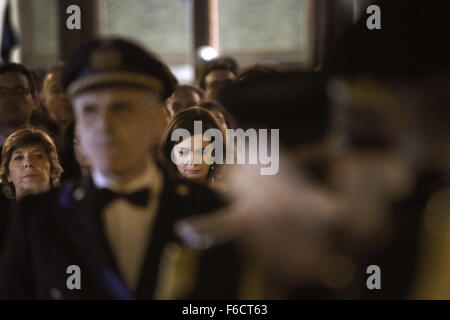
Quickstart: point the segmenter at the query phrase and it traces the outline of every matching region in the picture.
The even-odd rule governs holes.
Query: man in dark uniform
[[[153,159],[149,150],[158,142],[165,122],[164,100],[173,92],[174,79],[164,64],[141,48],[124,40],[112,39],[92,41],[82,46],[67,64],[63,73],[63,84],[71,98],[82,147],[91,164],[91,178],[87,182],[69,184],[45,194],[24,198],[12,223],[12,230],[6,246],[0,289],[3,297],[15,299],[28,298],[49,299],[138,299],[190,297],[195,298],[232,298],[236,290],[233,279],[234,254],[231,248],[225,245],[201,252],[187,248],[174,233],[174,224],[183,218],[208,212],[223,204],[214,193],[201,186],[169,181]]]
[[[407,160],[404,165],[393,171],[396,177],[401,177],[401,169],[410,171],[412,177],[406,192],[387,207],[386,214],[388,225],[377,232],[390,241],[380,242],[379,251],[364,251],[360,260],[364,266],[373,264],[379,266],[382,274],[382,285],[380,290],[369,290],[361,280],[361,297],[369,299],[403,299],[411,297],[413,282],[420,264],[419,249],[424,236],[423,229],[427,224],[425,213],[432,195],[449,186],[450,137],[448,112],[449,108],[450,61],[449,57],[450,45],[447,39],[450,26],[450,5],[449,1],[433,0],[425,2],[418,0],[404,0],[394,1],[380,0],[375,3],[382,11],[381,30],[371,30],[367,28],[367,16],[363,16],[338,43],[324,67],[340,78],[341,98],[334,97],[347,113],[346,141],[350,152],[374,159],[389,156],[399,156]],[[438,282],[445,282],[446,274],[434,275]],[[365,280],[368,276],[362,267],[360,278]],[[396,190],[390,184],[379,190]],[[376,184],[372,180],[366,182],[373,190]],[[421,297],[434,297],[429,292],[423,292]],[[367,160],[363,171],[369,172],[369,164]],[[444,230],[446,220],[442,218],[440,227]],[[433,263],[440,265],[438,257]],[[361,198],[368,204],[367,197]]]
[[[271,273],[291,286],[301,284],[290,293],[293,298],[406,299],[411,297],[444,299],[449,296],[448,275],[448,215],[449,173],[450,156],[449,101],[450,67],[448,33],[450,26],[450,3],[446,1],[387,0],[375,2],[382,10],[382,30],[368,30],[365,16],[342,38],[325,67],[334,80],[326,79],[323,94],[314,94],[314,84],[318,74],[304,82],[299,75],[265,75],[237,83],[222,91],[222,104],[240,120],[257,121],[269,128],[280,128],[280,143],[285,146],[302,172],[311,175],[306,183],[292,172],[284,177],[281,164],[278,184],[247,178],[243,170],[236,176],[241,182],[238,195],[243,208],[232,207],[247,213],[252,195],[259,194],[258,225],[252,221],[252,230],[246,234],[268,240],[264,246],[259,242],[251,249],[271,263]],[[304,206],[309,201],[297,201],[307,194],[310,180],[324,184],[326,192],[317,193],[319,201],[314,203],[314,195],[307,198],[313,206]],[[321,128],[334,131],[332,148],[328,152],[325,143],[317,144]],[[380,267],[380,287],[371,287],[370,265]],[[315,259],[321,252],[319,239],[335,252],[325,254],[326,259]],[[305,287],[305,280],[318,280],[318,287]],[[320,113],[320,102],[331,110],[329,114]],[[293,179],[297,180],[292,189],[290,199],[288,186]],[[321,228],[310,228],[311,221],[318,221]],[[289,208],[295,214],[297,219],[288,220]],[[312,212],[315,219],[301,219]],[[283,266],[299,266],[291,271]],[[281,223],[276,223],[278,217],[284,217]],[[316,263],[305,269],[311,261]],[[280,254],[285,247],[287,254]]]

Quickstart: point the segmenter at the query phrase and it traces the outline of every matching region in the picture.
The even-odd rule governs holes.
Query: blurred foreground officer
[[[259,258],[266,274],[276,279],[282,296],[303,297],[337,298],[378,299],[432,298],[446,299],[450,296],[449,251],[449,172],[450,156],[449,105],[450,67],[448,33],[450,26],[450,1],[399,1],[377,1],[383,13],[382,29],[373,31],[366,28],[366,16],[353,27],[330,56],[331,64],[326,68],[337,82],[327,80],[327,95],[331,100],[332,112],[342,111],[332,118],[330,130],[339,122],[343,132],[338,136],[331,131],[331,149],[328,153],[325,144],[312,145],[311,137],[305,140],[308,144],[299,149],[301,135],[320,127],[316,116],[306,120],[302,110],[319,110],[304,96],[299,96],[296,103],[285,101],[288,97],[301,92],[300,88],[290,89],[287,84],[275,90],[277,84],[284,80],[272,78],[270,86],[263,86],[263,77],[248,80],[223,92],[222,103],[240,119],[256,119],[272,128],[280,128],[280,144],[286,146],[291,136],[294,143],[290,151],[298,150],[298,164],[318,151],[328,158],[328,175],[324,172],[324,183],[317,186],[305,177],[307,167],[303,164],[299,173],[280,162],[280,170],[277,176],[264,179],[248,171],[232,168],[230,180],[240,187],[229,189],[234,193],[233,214],[241,213],[240,225],[249,226],[243,233],[252,246],[250,252]],[[369,287],[367,268],[372,264],[381,269],[381,288]],[[276,110],[276,116],[261,118],[265,109]],[[261,110],[256,117],[247,110],[257,107]],[[307,287],[311,283],[319,287],[325,285],[325,291]],[[291,115],[275,124],[289,110]],[[270,294],[277,293],[272,281]],[[292,296],[284,293],[294,286]],[[311,86],[314,82],[310,79],[302,83]],[[278,104],[269,101],[278,95]],[[290,119],[300,124],[288,126]],[[303,82],[297,78],[293,83],[298,85]],[[260,240],[271,239],[266,244]]]
[[[342,174],[338,180],[354,201],[360,212],[368,213],[368,208],[373,208],[365,227],[359,223],[359,230],[367,229],[376,241],[374,250],[361,250],[360,262],[366,265],[379,265],[382,275],[381,290],[367,290],[362,282],[362,298],[389,299],[403,299],[407,298],[446,299],[450,298],[449,247],[449,213],[448,192],[450,184],[450,97],[448,89],[450,85],[450,44],[447,40],[450,26],[450,2],[438,0],[423,1],[417,0],[402,0],[394,1],[380,0],[375,3],[382,9],[382,25],[380,30],[368,30],[364,16],[339,42],[325,67],[338,78],[337,86],[330,85],[330,96],[343,112],[344,149],[341,158],[334,163]],[[368,276],[364,271],[360,277],[364,279]]]
[[[194,229],[200,234],[206,234],[216,241],[237,235],[246,259],[243,272],[240,297],[247,299],[286,299],[290,298],[325,299],[338,298],[335,287],[342,287],[351,276],[348,271],[349,259],[342,255],[333,238],[333,232],[340,223],[341,200],[330,191],[326,184],[330,164],[332,148],[329,138],[330,109],[326,94],[326,78],[324,74],[300,72],[282,72],[261,74],[232,84],[221,92],[221,102],[239,120],[239,127],[279,130],[279,169],[275,175],[260,175],[260,168],[268,164],[228,166],[224,179],[230,186],[225,193],[232,201],[231,209],[219,210],[216,214],[216,221],[203,219],[191,220]],[[271,149],[271,156],[275,155],[278,149]]]
[[[202,187],[185,182],[181,184],[170,182],[154,162],[149,149],[159,141],[165,121],[164,101],[173,92],[173,78],[162,63],[141,48],[122,40],[112,39],[89,42],[78,50],[63,72],[63,84],[71,98],[78,127],[81,146],[89,161],[92,179],[82,185],[71,184],[45,195],[25,198],[15,218],[6,251],[1,288],[6,298],[73,299],[142,299],[187,297],[209,298],[232,297],[234,288],[230,276],[234,271],[226,268],[229,250],[225,248],[207,252],[198,260],[199,252],[186,249],[174,235],[173,226],[177,219],[209,211],[221,204],[213,193]]]

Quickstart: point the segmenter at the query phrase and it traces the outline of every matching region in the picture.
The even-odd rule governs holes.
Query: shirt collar
[[[146,168],[137,178],[125,185],[120,186],[116,181],[106,176],[99,171],[94,169],[92,172],[92,178],[94,183],[97,188],[106,188],[116,192],[127,193],[131,193],[140,189],[145,188],[149,188],[154,191],[158,191],[162,183],[162,175],[156,166],[154,162],[150,160]]]

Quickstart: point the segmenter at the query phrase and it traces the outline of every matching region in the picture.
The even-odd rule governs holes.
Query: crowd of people
[[[170,70],[157,56],[126,39],[98,39],[83,44],[66,63],[51,67],[42,79],[22,64],[3,62],[0,66],[0,142],[1,146],[0,189],[0,298],[5,299],[328,299],[450,299],[450,94],[450,52],[446,33],[450,26],[450,7],[437,0],[433,0],[424,8],[419,1],[379,1],[383,8],[383,29],[367,30],[364,18],[351,27],[325,60],[321,71],[282,71],[259,64],[241,69],[232,57],[219,57],[206,63],[196,85],[180,85]],[[206,158],[207,132],[214,129],[226,138],[228,129],[279,129],[280,167],[276,175],[260,175],[261,164],[227,164]],[[240,151],[250,158],[253,148],[247,144],[244,149],[234,148],[235,157]],[[81,269],[80,278],[70,276],[71,265]],[[371,277],[370,266],[378,268],[380,273]],[[195,122],[202,122],[200,131],[196,130]],[[186,136],[176,135],[182,129]]]

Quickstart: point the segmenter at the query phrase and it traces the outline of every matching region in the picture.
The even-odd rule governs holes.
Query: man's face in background
[[[0,74],[0,126],[8,127],[12,128],[21,126],[29,123],[32,112],[34,108],[34,104],[30,88],[29,82],[26,76],[20,73],[14,72],[7,72],[9,73]]]
[[[217,99],[220,91],[221,90],[233,81],[236,77],[234,73],[228,70],[222,69],[217,69],[209,72],[205,78],[205,100],[213,100]]]
[[[43,102],[49,113],[52,119],[57,122],[60,127],[65,128],[69,125],[73,118],[72,109],[70,103],[65,94],[61,81],[61,72],[55,71],[47,74],[45,78],[43,83],[42,94]]]
[[[180,90],[176,90],[171,97],[168,98],[166,107],[170,118],[171,118],[177,113],[187,108],[192,107],[197,105],[201,102],[201,98],[199,94],[193,90],[185,89]]]

